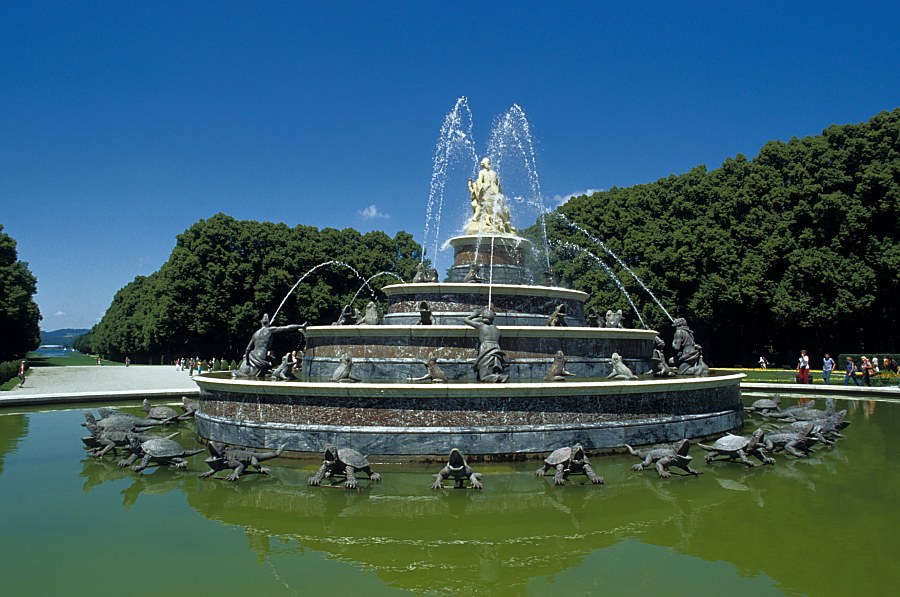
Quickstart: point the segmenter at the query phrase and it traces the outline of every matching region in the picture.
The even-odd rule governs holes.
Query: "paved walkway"
[[[200,390],[186,371],[176,371],[174,366],[147,366],[133,365],[128,367],[120,366],[87,366],[43,367],[30,369],[24,386],[7,392],[0,392],[0,406],[138,399],[145,397],[179,400],[181,396],[196,396]]]

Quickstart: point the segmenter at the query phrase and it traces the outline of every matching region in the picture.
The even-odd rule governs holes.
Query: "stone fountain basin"
[[[444,325],[461,324],[463,318],[477,309],[482,309],[490,302],[497,314],[496,325],[514,326],[519,325],[544,326],[548,317],[559,304],[566,305],[569,326],[585,325],[583,306],[589,295],[580,291],[556,287],[513,284],[433,283],[387,284],[382,290],[388,299],[388,310],[383,320],[387,324],[416,324],[419,320],[418,309],[421,301],[427,301],[434,314],[435,323]]]
[[[273,448],[283,444],[293,453],[320,453],[328,443],[354,448],[364,453],[410,459],[445,454],[453,445],[474,456],[513,457],[517,455],[541,453],[579,441],[589,450],[615,450],[626,444],[642,445],[705,437],[739,428],[744,420],[739,388],[742,373],[701,378],[652,379],[624,382],[608,381],[574,381],[550,383],[468,384],[418,384],[299,382],[274,382],[218,378],[210,375],[194,376],[200,390],[201,409],[197,416],[197,432],[203,439],[261,448]]]
[[[462,325],[357,325],[353,326],[317,326],[306,329],[307,349],[303,367],[305,375],[313,379],[329,379],[345,352],[353,358],[353,375],[367,381],[399,383],[425,374],[425,362],[430,353],[434,353],[439,365],[451,380],[475,383],[475,375],[472,367],[478,346],[478,335],[474,329]],[[543,380],[558,350],[564,351],[567,361],[567,370],[581,377],[604,377],[611,372],[610,354],[617,352],[636,375],[651,370],[650,356],[657,331],[647,330],[577,327],[501,326],[502,346],[510,361],[510,382],[531,382]]]

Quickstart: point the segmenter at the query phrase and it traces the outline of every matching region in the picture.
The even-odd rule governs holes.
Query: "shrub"
[[[18,375],[18,369],[21,359],[17,360],[7,361],[0,363],[0,384],[2,384]],[[29,368],[27,362],[26,363],[26,372]]]

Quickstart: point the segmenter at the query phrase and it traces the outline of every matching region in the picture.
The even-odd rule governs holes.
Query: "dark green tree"
[[[172,359],[182,356],[240,356],[264,312],[277,317],[277,323],[308,321],[312,324],[327,324],[336,320],[343,306],[356,297],[360,307],[370,299],[380,299],[380,287],[398,281],[392,276],[376,275],[385,271],[409,280],[421,258],[420,248],[405,231],[392,238],[379,231],[363,235],[353,229],[338,230],[239,220],[220,214],[192,226],[179,236],[168,262],[148,278],[138,278],[118,292],[102,321],[93,329],[92,347],[116,358],[162,356]],[[283,340],[287,345],[275,350],[296,348],[298,336]]]
[[[900,286],[900,140],[900,109],[879,114],[866,123],[828,127],[820,136],[768,142],[752,161],[738,154],[711,172],[701,165],[689,172],[647,184],[572,199],[558,210],[613,250],[650,287],[673,316],[686,316],[711,359],[719,364],[753,363],[760,352],[780,357],[787,364],[802,347],[814,352],[856,349],[882,352],[900,343],[900,319],[893,303]],[[634,280],[595,243],[561,219],[550,217],[549,229],[556,255],[564,279],[591,294],[594,308],[629,308],[622,294],[599,267],[586,258],[572,259],[573,250],[560,243],[578,244],[605,260],[630,294],[648,325],[667,333],[669,322]]]
[[[0,362],[24,356],[27,351],[35,349],[40,345],[40,330],[39,323],[42,318],[38,307],[33,298],[37,289],[37,280],[28,268],[27,264],[18,260],[16,241],[3,231],[3,227],[0,223],[0,339]]]

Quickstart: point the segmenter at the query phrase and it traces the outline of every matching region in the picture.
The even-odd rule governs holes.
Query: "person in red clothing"
[[[797,369],[798,373],[798,382],[802,384],[809,384],[809,358],[805,349],[800,352],[801,354],[798,363]]]
[[[20,387],[24,385],[26,377],[25,374],[26,369],[25,360],[21,361],[19,366],[17,375],[20,380]]]

